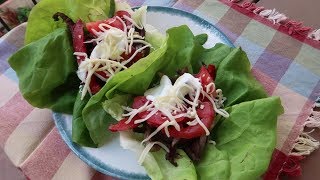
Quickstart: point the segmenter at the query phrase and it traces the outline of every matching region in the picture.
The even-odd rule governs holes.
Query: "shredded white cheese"
[[[207,136],[211,133],[209,130],[203,123],[197,114],[196,109],[199,105],[199,98],[201,94],[210,100],[213,106],[215,112],[223,116],[223,117],[227,117],[230,115],[224,110],[216,107],[218,103],[221,107],[220,103],[223,102],[223,97],[221,89],[215,90],[215,84],[212,82],[206,86],[206,91],[204,91],[201,84],[199,79],[188,73],[185,73],[176,80],[174,84],[172,84],[171,80],[165,75],[161,78],[159,86],[152,88],[148,90],[144,94],[149,101],[144,105],[138,109],[125,108],[129,113],[122,115],[125,116],[129,116],[129,117],[126,123],[129,123],[135,115],[136,116],[139,112],[149,111],[148,115],[144,118],[135,120],[134,123],[137,124],[141,123],[147,120],[152,116],[158,112],[160,112],[169,119],[163,123],[153,132],[145,139],[141,142],[144,143],[148,141],[159,132],[163,129],[168,137],[171,137],[168,130],[169,126],[174,126],[177,131],[180,131],[180,127],[176,120],[177,118],[186,117],[194,120],[186,123],[190,126],[194,126],[198,124],[203,128]],[[219,96],[217,100],[213,97],[213,92],[216,92]],[[200,104],[200,109],[204,109],[204,106]],[[189,98],[184,97],[189,95]]]
[[[78,60],[80,58],[79,56],[85,57],[85,60],[80,63],[77,73],[80,80],[85,83],[82,92],[81,100],[82,100],[88,91],[91,95],[90,85],[92,75],[96,76],[103,81],[107,81],[109,79],[114,75],[122,70],[128,68],[124,65],[126,65],[132,61],[138,53],[149,47],[152,48],[151,44],[145,41],[144,38],[135,32],[135,27],[139,29],[143,29],[145,25],[145,21],[146,7],[142,7],[137,10],[133,12],[128,12],[131,14],[132,18],[125,16],[125,18],[132,23],[132,26],[128,28],[124,21],[120,17],[116,16],[115,19],[119,20],[123,27],[123,31],[117,28],[113,27],[108,24],[104,23],[99,24],[100,31],[93,31],[97,38],[84,43],[90,43],[94,42],[97,44],[91,53],[89,58],[86,53],[80,52],[75,52],[74,55],[76,55]],[[136,50],[127,60],[120,62],[123,58],[121,56],[123,53],[128,54],[132,52],[132,47],[134,43],[140,43],[144,45]],[[96,72],[100,72],[100,71],[106,74],[107,78],[103,77]]]
[[[155,142],[151,142],[147,144],[145,148],[142,152],[140,156],[138,161],[139,165],[143,165],[142,164],[144,161],[147,155],[154,145],[158,145],[162,147],[166,152],[169,152],[169,150],[163,143],[156,141]]]
[[[142,144],[148,141],[159,132],[164,128],[169,127],[167,126],[173,125],[173,122],[166,121],[162,124],[153,132],[145,139],[140,143]]]
[[[211,144],[216,145],[216,142],[212,140],[209,140],[208,143]]]

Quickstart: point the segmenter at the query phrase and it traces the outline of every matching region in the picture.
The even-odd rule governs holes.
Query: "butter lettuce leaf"
[[[85,96],[83,100],[81,100],[81,94],[79,90],[74,106],[72,121],[72,141],[82,146],[93,147],[97,147],[97,143],[96,145],[91,138],[88,130],[83,120],[82,113],[82,111],[85,106],[90,98],[88,94]]]
[[[132,97],[132,96],[127,94],[125,95],[117,95],[111,99],[109,99],[103,102],[102,105],[102,106],[107,113],[111,115],[114,119],[119,120],[123,119],[122,118],[122,115],[124,112],[123,106],[128,106],[131,101]]]
[[[158,150],[160,151],[151,152],[147,154],[142,164],[146,170],[151,179],[156,180],[166,180],[170,179],[185,180],[185,179],[192,180],[197,180],[197,175],[196,170],[193,163],[184,151],[178,149],[179,157],[176,161],[178,165],[177,167],[173,166],[170,162],[165,159],[166,152],[162,149]],[[141,134],[135,133],[131,131],[124,132],[120,132],[120,145],[125,149],[131,150],[136,153],[138,157],[139,157],[144,149],[144,147],[141,143],[143,136],[140,138]]]
[[[115,4],[114,0],[42,0],[35,6],[34,6],[28,18],[28,22],[26,32],[25,40],[25,44],[28,44],[41,38],[52,32],[56,29],[66,26],[64,22],[60,21],[56,22],[52,17],[55,13],[60,12],[65,14],[71,18],[75,23],[78,19],[82,19],[85,22],[87,22],[106,19],[108,17],[112,17],[114,13],[115,9]]]
[[[197,165],[196,163],[196,170],[199,178],[197,179],[204,179],[202,180],[209,179],[214,179],[225,180],[230,179],[231,167],[229,157],[227,153],[223,151],[220,151],[215,145],[211,144],[207,144],[204,150],[201,160]]]
[[[143,165],[147,171],[149,176],[153,179],[160,180],[165,180],[169,179],[182,180],[188,179],[189,180],[197,180],[197,175],[196,170],[192,161],[184,151],[180,150],[176,151],[179,155],[179,156],[176,161],[178,165],[177,167],[176,167],[169,162],[165,157],[166,153],[163,149],[160,150],[155,152],[151,152],[151,153],[155,160],[154,162],[147,161],[143,163]],[[154,171],[153,168],[155,167],[159,167],[160,171]]]
[[[267,170],[269,162],[271,158],[273,150],[276,144],[276,122],[279,115],[283,113],[283,108],[280,99],[277,97],[269,97],[245,102],[232,106],[226,110],[230,113],[230,117],[221,121],[213,130],[213,139],[216,143],[215,148],[211,145],[207,145],[204,155],[199,164],[196,165],[198,176],[202,179],[235,179],[240,180],[253,179],[257,179]],[[214,171],[209,171],[209,169],[214,169]]]
[[[13,70],[15,70],[19,80],[19,88],[24,98],[33,106],[41,108],[49,108],[57,112],[67,113],[71,114],[73,110],[73,106],[76,98],[79,85],[80,82],[76,74],[77,65],[73,56],[73,52],[68,31],[63,28],[62,29],[58,29],[46,36],[30,44],[25,46],[10,57],[8,61]]]
[[[231,48],[225,45],[218,44],[211,49],[206,49],[200,56],[201,61],[207,64],[214,64],[217,68],[217,73],[215,83],[217,88],[222,89],[224,96],[228,98],[225,104],[226,107],[243,102],[267,97],[267,94],[263,87],[252,75],[251,70],[250,63],[246,54],[241,48]]]

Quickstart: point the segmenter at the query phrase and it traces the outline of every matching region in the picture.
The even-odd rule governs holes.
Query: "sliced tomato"
[[[158,111],[157,113],[156,113],[147,120],[147,122],[149,125],[156,126],[156,127],[159,126],[167,120],[169,120],[169,118]],[[147,103],[148,101],[146,97],[147,96],[137,96],[136,98],[135,96],[133,103],[132,108],[137,109],[141,107]],[[138,113],[138,117],[142,119],[146,117],[151,111],[146,111]],[[176,119],[177,122],[183,122],[185,119],[185,117],[181,117]],[[180,112],[178,113],[173,115],[177,115],[183,113],[185,112]]]
[[[124,16],[131,17],[131,16],[127,11],[119,10],[121,11],[117,11],[115,14],[115,16],[117,16],[121,18],[125,23],[127,26],[131,25],[132,23],[131,22],[126,20],[124,17]]]
[[[98,82],[98,78],[96,76],[92,76],[91,79],[89,86],[92,94],[95,94],[100,91],[101,87],[101,86]]]
[[[148,100],[147,100],[146,96],[138,96],[134,98],[132,106],[133,109],[137,109],[141,107],[146,104]]]
[[[184,128],[185,127],[179,126],[181,127],[180,131],[177,131],[174,127],[170,127],[169,130],[170,136],[176,138],[190,139],[202,136],[206,134],[204,130],[201,126],[201,125],[198,124],[194,126],[188,126]],[[214,117],[215,115],[214,113],[212,104],[209,102],[204,102],[200,104],[197,109],[197,113],[200,119],[207,128],[210,129],[214,121]]]
[[[216,77],[216,70],[215,66],[210,64],[210,66],[209,64],[207,68],[208,72],[214,81]]]
[[[124,61],[128,60],[131,56],[135,53],[136,49],[133,45],[131,51],[131,52],[127,54],[125,52],[121,54],[121,56],[123,59],[122,58],[121,62]],[[127,65],[126,63],[126,67],[129,67],[133,64],[140,59],[138,56],[141,56],[138,54],[142,54],[141,53],[140,51]],[[137,59],[138,57],[139,59]]]
[[[194,75],[196,78],[200,79],[200,81],[204,89],[205,89],[205,88],[209,83],[213,82],[213,79],[205,66],[202,66],[198,74]]]
[[[102,77],[106,79],[109,78],[109,75],[102,71],[96,71],[97,75],[98,74]],[[99,66],[99,68],[103,67],[101,66],[103,65]]]
[[[157,113],[148,119],[147,122],[149,125],[157,127],[164,123],[164,122],[168,120],[169,121],[171,120],[166,116],[162,114],[164,113],[158,112]],[[175,118],[176,122],[180,123],[184,122],[189,118],[183,117],[179,117],[181,118]],[[182,113],[186,113],[184,112],[180,112],[178,113],[173,115],[173,116],[178,115]],[[144,117],[148,114],[147,112],[145,115],[144,113]]]
[[[102,77],[107,79],[108,77],[109,79],[109,74],[108,76],[105,72],[101,71],[97,71],[96,73],[100,75]]]
[[[113,132],[122,131],[124,131],[129,130],[135,128],[139,126],[139,124],[134,124],[134,121],[138,119],[139,118],[135,117],[130,121],[131,122],[127,124],[125,123],[128,119],[129,118],[125,118],[121,120],[116,124],[110,125],[108,129]]]
[[[103,23],[107,24],[111,26],[119,29],[123,31],[124,29],[123,25],[120,20],[115,17],[105,20],[101,20],[93,22],[86,23],[86,27],[87,29],[91,34],[95,35],[94,31],[101,32],[101,28],[100,30],[99,26],[102,22]],[[104,27],[105,29],[109,29],[108,27]]]
[[[138,61],[149,54],[149,49],[147,48],[143,50],[142,51],[137,53],[131,61],[125,66],[129,67],[134,64],[134,63]],[[137,44],[133,44],[132,48],[130,53],[126,54],[125,52],[120,56],[124,59],[122,61],[128,60],[135,52],[137,48]]]
[[[201,102],[197,108],[197,114],[201,120],[201,118],[211,118],[213,119],[215,115],[214,109],[213,108],[213,104],[212,106],[211,102],[202,102],[202,104]],[[209,127],[211,126],[206,126]]]
[[[211,89],[207,89],[207,87],[209,84],[213,82],[213,78],[209,72],[208,70],[209,68],[210,72],[213,73],[214,73],[215,67],[210,65],[207,70],[207,68],[204,66],[202,66],[198,74],[194,75],[196,78],[200,79],[200,81],[202,85],[203,90],[206,91],[208,90],[207,94],[208,93],[213,94],[215,97],[215,90],[214,88],[216,87],[212,86],[208,87],[209,88]]]
[[[148,119],[147,122],[148,124],[154,127],[158,127],[159,126],[163,123],[165,122],[166,117],[162,116],[162,113],[158,111],[158,112]],[[149,112],[148,113],[144,112],[145,113],[144,116],[145,117]]]
[[[131,14],[130,16],[129,12],[122,10],[118,11],[115,13],[115,16],[117,16],[121,18],[124,18],[124,16],[131,17]]]

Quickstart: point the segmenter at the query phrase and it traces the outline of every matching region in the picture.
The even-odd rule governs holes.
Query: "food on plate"
[[[248,58],[241,48],[228,47],[227,45],[206,43],[213,48],[203,47],[209,36],[205,34],[194,35],[187,25],[168,28],[165,35],[146,24],[147,8],[143,7],[133,10],[125,3],[118,3],[108,0],[89,1],[85,0],[42,0],[35,6],[30,15],[26,33],[26,45],[9,59],[10,66],[17,72],[20,90],[25,99],[35,107],[52,109],[53,111],[72,114],[72,141],[82,146],[98,148],[106,143],[113,133],[120,133],[120,143],[123,148],[137,152],[137,161],[141,164],[152,179],[257,179],[266,171],[276,142],[276,119],[283,111],[279,97],[268,97],[262,86],[252,75]]]
[[[145,38],[146,34],[145,26],[146,6],[145,6],[133,11],[130,9],[116,11],[114,16],[105,20],[100,20],[86,23],[85,26],[88,33],[84,33],[84,24],[80,18],[75,24],[67,15],[59,12],[55,13],[53,17],[57,22],[60,18],[65,21],[72,35],[74,54],[76,57],[78,65],[78,69],[77,74],[83,85],[81,89],[81,99],[83,99],[87,93],[92,95],[97,93],[110,78],[119,72],[128,68],[136,62],[148,55],[152,46]]]
[[[141,165],[146,155],[154,145],[159,145],[168,152],[166,157],[173,165],[177,166],[175,160],[178,155],[177,149],[183,149],[193,161],[200,161],[200,156],[207,142],[207,138],[214,126],[214,118],[216,113],[226,118],[230,117],[228,113],[222,109],[224,100],[221,89],[216,89],[214,82],[215,72],[215,66],[209,64],[208,68],[202,66],[198,74],[192,75],[189,73],[183,73],[173,83],[166,74],[162,76],[159,85],[147,90],[143,96],[136,96],[133,101],[132,107],[122,107],[127,113],[122,114],[123,118],[116,124],[109,126],[109,130],[114,132],[131,130],[144,134],[145,139],[141,142],[147,144],[139,159]],[[195,148],[194,146],[200,146]]]

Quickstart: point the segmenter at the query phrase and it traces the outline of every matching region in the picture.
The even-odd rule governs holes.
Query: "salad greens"
[[[115,120],[104,111],[101,111],[101,104],[108,99],[112,100],[115,95],[120,93],[121,94],[142,95],[149,87],[154,80],[158,80],[157,71],[168,75],[175,76],[177,70],[189,66],[190,70],[192,71],[190,64],[194,50],[194,48],[198,38],[207,39],[203,35],[196,38],[187,26],[184,25],[179,27],[169,29],[167,32],[167,41],[163,37],[160,42],[163,42],[162,46],[154,51],[146,57],[137,62],[127,70],[119,72],[111,79],[108,82],[98,93],[91,97],[88,103],[84,108],[82,113],[83,119],[90,133],[92,139],[96,144],[101,145],[106,142],[107,137],[111,135],[111,132],[105,131],[110,123],[106,122],[115,122]],[[158,35],[153,37],[159,39]],[[152,40],[149,42],[156,42]],[[180,42],[182,43],[175,43]]]
[[[115,4],[114,0],[95,0],[91,1],[85,0],[42,0],[33,8],[29,16],[25,39],[25,44],[28,44],[41,38],[52,32],[57,28],[66,27],[65,23],[61,21],[55,22],[52,17],[55,13],[60,12],[65,14],[70,17],[74,21],[78,21],[76,20],[81,19],[86,22],[94,21],[104,19],[113,16],[115,9]]]
[[[215,85],[222,90],[227,100],[224,107],[230,114],[229,118],[216,117],[217,123],[210,137],[217,145],[208,144],[199,163],[192,163],[186,153],[181,150],[179,152],[178,167],[174,167],[170,162],[165,159],[165,152],[162,150],[148,154],[143,164],[149,175],[153,179],[257,179],[264,173],[270,160],[272,151],[276,142],[276,117],[284,112],[278,97],[268,97],[260,83],[255,80],[250,71],[250,64],[244,51],[240,48],[232,48],[222,44],[217,44],[208,50],[202,46],[208,39],[206,33],[195,36],[187,26],[175,27],[167,30],[167,36],[162,35],[151,27],[146,33],[146,39],[154,48],[148,56],[140,60],[129,68],[114,75],[97,94],[80,99],[79,86],[80,82],[76,75],[77,65],[74,57],[69,33],[64,23],[53,21],[52,15],[57,12],[64,13],[75,21],[80,18],[86,22],[103,19],[113,16],[115,8],[126,8],[126,6],[117,7],[113,0],[96,0],[92,1],[82,0],[42,0],[33,9],[29,17],[25,41],[26,45],[9,59],[9,63],[16,72],[19,79],[20,90],[25,99],[34,106],[41,108],[49,108],[54,111],[73,114],[72,131],[72,140],[83,146],[98,147],[104,144],[112,135],[107,129],[110,124],[115,122],[123,111],[121,106],[130,104],[133,96],[143,94],[149,87],[159,83],[159,73],[173,77],[177,77],[177,71],[187,67],[190,73],[197,73],[202,64],[213,64],[217,69]],[[139,139],[127,136],[129,147],[137,152],[142,152]]]
[[[193,163],[186,153],[182,150],[178,150],[179,154],[179,157],[176,162],[179,165],[176,167],[174,166],[168,161],[164,158],[166,153],[163,149],[159,149],[161,150],[155,152],[151,152],[147,154],[145,159],[142,164],[148,173],[152,180],[153,179],[159,180],[172,179],[182,180],[186,179],[191,180],[197,180],[197,175],[195,167]],[[141,143],[144,137],[140,134],[134,133],[130,131],[124,131],[120,133],[120,141],[121,145],[124,149],[128,149],[133,151],[137,154],[141,154],[144,149],[144,147]]]
[[[164,158],[166,153],[162,148],[160,151],[154,152],[151,153],[155,160],[156,161],[146,161],[143,165],[152,179],[167,179],[184,180],[186,179],[191,180],[195,180],[197,179],[197,175],[195,167],[192,161],[184,151],[179,149],[179,151],[178,149],[179,157],[177,161],[178,166],[176,167],[172,165],[169,161]],[[159,170],[155,171],[154,170],[155,167],[159,167],[160,171]]]
[[[216,46],[210,49],[204,50],[204,52],[199,54],[201,60],[206,64],[212,64],[216,65],[217,69],[217,73],[215,82],[216,86],[222,89],[225,97],[227,97],[227,101],[225,102],[225,106],[229,107],[228,106],[240,103],[246,101],[268,97],[262,86],[259,82],[257,82],[251,73],[250,69],[250,63],[248,60],[246,53],[239,48],[231,48],[221,44],[217,44]]]
[[[200,162],[196,167],[200,179],[250,179],[256,179],[266,171],[274,148],[276,144],[276,122],[278,115],[283,114],[283,110],[279,97],[270,97],[267,98],[244,102],[230,107],[226,110],[231,114],[229,118],[222,121],[217,125],[212,133],[213,139],[216,143],[216,146],[208,145]],[[210,171],[210,169],[214,169],[214,171]]]
[[[10,57],[8,61],[10,65],[16,72],[19,79],[19,88],[24,98],[32,105],[41,108],[49,108],[57,112],[72,113],[73,108],[80,81],[76,74],[77,66],[73,56],[73,51],[67,30],[63,29],[57,29],[52,33],[39,40],[27,45]]]
[[[73,112],[72,129],[72,138],[73,142],[75,142],[80,145],[90,147],[97,147],[97,145],[93,142],[91,138],[88,130],[85,123],[84,122],[82,116],[82,111],[85,106],[89,100],[89,95],[86,95],[82,101],[81,98],[81,93],[78,93],[74,106]]]
[[[163,67],[161,59],[166,50],[166,44],[155,50],[146,57],[140,60],[127,69],[118,73],[111,78],[103,87],[98,93],[92,96],[84,108],[82,114],[84,122],[90,133],[90,135],[95,144],[100,146],[104,144],[106,140],[112,133],[106,130],[110,124],[115,122],[115,119],[105,111],[102,106],[102,103],[106,103],[106,99],[110,104],[116,103],[120,104],[117,99],[112,99],[117,93],[138,95],[143,93],[149,86],[151,82],[159,67]]]
[[[198,41],[200,36],[194,37],[190,30],[184,26],[167,30],[168,38],[168,50],[171,42],[175,42],[180,38],[179,35],[183,34],[184,38],[190,42],[187,49],[181,50],[186,53],[191,51],[188,58],[180,58],[179,53],[175,54],[175,47],[177,53],[182,46],[175,46],[172,43],[171,50],[166,53],[163,58],[171,61],[164,71],[168,70],[172,72],[180,68],[184,62],[178,62],[189,60],[190,62],[199,60],[207,64],[214,64],[218,69],[216,79],[216,86],[222,89],[226,97],[228,98],[225,104],[230,116],[228,119],[222,119],[216,126],[211,135],[213,140],[217,142],[217,146],[208,145],[202,160],[195,166],[197,173],[199,179],[252,179],[257,178],[263,174],[267,167],[272,154],[276,139],[276,124],[277,116],[283,113],[283,109],[279,98],[272,97],[268,99],[266,93],[262,86],[255,80],[250,71],[250,65],[245,52],[238,48],[231,48],[222,44],[218,44],[209,50],[195,46],[205,42]],[[155,166],[153,161],[147,161],[143,164],[148,172],[149,176],[158,178],[167,176],[164,174],[159,175],[159,171],[155,171],[152,167]],[[170,166],[170,162],[157,158],[162,153],[152,153],[155,160],[163,166]],[[192,66],[194,73],[200,70]],[[193,179],[192,174],[186,179]],[[182,156],[181,158],[187,160],[188,157]],[[165,172],[170,173],[173,171],[166,171]],[[190,51],[190,45],[193,47]],[[211,169],[219,169],[214,171]]]

